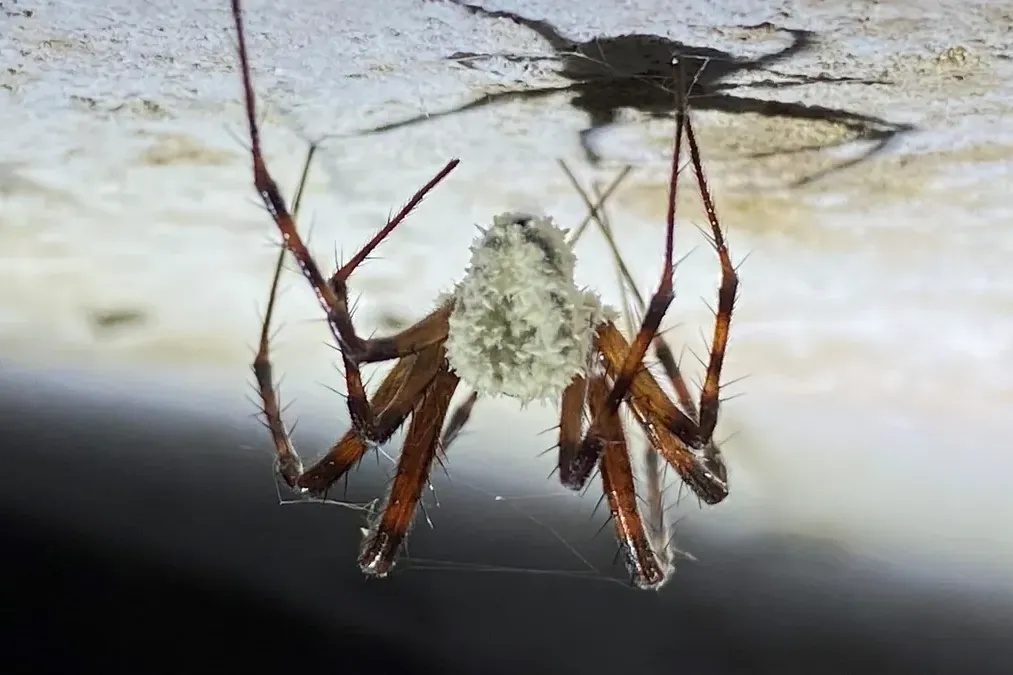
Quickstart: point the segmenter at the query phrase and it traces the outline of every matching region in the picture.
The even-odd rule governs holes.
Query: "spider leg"
[[[382,577],[387,575],[394,565],[397,553],[409,529],[439,447],[440,433],[452,399],[460,380],[444,361],[442,366],[412,412],[412,417],[387,501],[379,518],[371,527],[363,542],[359,558],[359,565],[363,572],[370,576]]]
[[[599,462],[603,491],[607,499],[619,539],[633,583],[644,589],[657,589],[666,581],[667,575],[653,549],[638,508],[633,469],[631,464],[626,437],[619,414],[606,406],[609,387],[604,377],[596,377],[590,381],[588,392],[588,405],[591,410],[602,410],[598,419],[604,441],[604,448]]]
[[[722,274],[715,326],[706,377],[701,393],[697,422],[685,416],[673,415],[670,409],[675,409],[648,371],[643,370],[635,376],[628,403],[655,447],[678,472],[684,481],[701,499],[709,504],[720,502],[728,495],[727,471],[719,450],[713,442],[713,433],[717,422],[720,403],[720,377],[738,285],[738,278],[731,260],[704,174],[698,145],[688,113],[685,117],[685,129],[694,171],[711,230],[712,241],[721,262]],[[597,344],[609,373],[619,372],[624,354],[630,354],[624,338],[614,325],[608,324],[599,329]],[[663,426],[663,430],[652,429],[659,424]]]
[[[442,366],[444,355],[442,347],[438,345],[400,359],[382,381],[369,403],[372,410],[377,411],[375,422],[375,438],[367,442],[353,426],[332,446],[330,450],[302,475],[297,482],[297,487],[314,493],[323,492],[360,461],[370,447],[386,442],[405,421]]]
[[[559,162],[574,188],[582,198],[589,211],[588,219],[595,221],[606,240],[624,283],[620,286],[620,290],[627,289],[633,296],[641,316],[645,315],[647,310],[645,301],[636,284],[620,252],[610,225],[604,216],[603,209],[604,202],[609,193],[608,189],[599,198],[597,204],[592,204],[590,197],[564,162]],[[652,342],[654,352],[675,390],[681,407],[692,418],[697,418],[697,408],[673,352],[661,335],[657,333]],[[629,167],[625,167],[613,183],[617,182],[628,173]]]
[[[583,376],[577,376],[564,390],[561,397],[559,430],[558,435],[558,468],[562,479],[564,480],[578,453],[582,436],[583,426],[583,413],[587,399],[588,391],[588,382]]]
[[[645,528],[651,540],[655,543],[654,548],[659,558],[664,559],[668,554],[665,545],[669,538],[668,527],[665,522],[664,483],[663,469],[659,460],[659,454],[649,443],[644,455],[646,475],[646,500],[648,513]]]
[[[417,354],[443,343],[449,330],[449,316],[453,307],[452,303],[447,303],[414,325],[392,337],[379,340],[360,341],[360,345],[368,354],[373,345],[390,345],[389,352],[381,353],[387,360],[399,356]],[[360,362],[345,343],[341,349],[346,382],[347,404],[354,432],[368,443],[382,443],[388,436],[381,421],[375,414],[375,407],[369,404],[359,366]],[[347,289],[342,286],[340,296],[343,302],[347,302]],[[369,361],[386,360],[374,355]],[[349,316],[347,324],[349,331],[353,330]],[[393,352],[393,356],[386,355]]]
[[[361,460],[367,449],[367,444],[354,428],[349,430],[330,450],[308,470],[304,472],[302,462],[295,449],[281,415],[281,408],[275,388],[269,350],[270,326],[285,249],[283,248],[276,267],[258,348],[253,367],[266,423],[273,439],[278,459],[278,470],[284,480],[291,488],[316,493],[324,491]],[[442,348],[430,348],[420,353],[401,358],[384,378],[369,404],[373,410],[380,411],[376,421],[376,442],[383,443],[401,426],[417,400],[434,377],[442,361]]]
[[[252,365],[262,405],[262,411],[277,452],[278,470],[283,479],[290,487],[295,488],[303,466],[282,418],[280,404],[274,383],[273,370],[269,354],[270,328],[281,274],[287,249],[281,245],[275,267],[270,288],[267,307],[262,325],[257,354]],[[317,143],[312,143],[309,148],[294,201],[293,213],[298,214],[313,158],[318,147]]]
[[[568,237],[567,242],[572,248],[581,237],[592,220],[595,213],[604,206],[605,201],[614,193],[633,169],[632,165],[626,165],[620,171],[610,184],[602,192],[597,202],[573,232]],[[558,158],[557,162],[568,176],[577,189],[582,192],[572,172],[564,160]],[[586,200],[586,194],[584,196]]]
[[[440,444],[442,452],[445,453],[450,446],[457,438],[470,419],[475,404],[479,397],[478,391],[473,390],[465,401],[457,406],[451,414],[449,421],[444,431]]]
[[[720,378],[738,286],[738,277],[732,262],[716,213],[714,204],[705,177],[698,145],[690,120],[687,115],[686,131],[692,164],[711,231],[712,243],[718,254],[721,266],[721,283],[709,362],[700,400],[699,435],[709,443],[717,423],[720,400]]]
[[[255,96],[252,83],[240,0],[232,0],[233,17],[236,25],[247,120],[251,141],[251,151],[255,187],[281,233],[285,246],[296,260],[304,276],[312,286],[332,332],[342,353],[345,368],[349,411],[355,426],[367,441],[377,434],[372,412],[368,404],[358,366],[364,360],[390,358],[390,348],[379,355],[370,351],[374,344],[356,335],[352,322],[347,301],[347,280],[353,271],[432,189],[458,165],[459,160],[452,160],[428,183],[415,193],[406,205],[359,251],[327,281],[297,231],[294,220],[276,183],[269,173],[263,157],[256,117]],[[423,332],[427,339],[422,345],[407,340],[397,344],[396,356],[405,356],[446,337],[442,322],[434,319],[429,332]]]
[[[673,255],[676,197],[684,126],[686,117],[683,90],[681,84],[677,89],[678,95],[674,149],[672,156],[664,260],[661,280],[657,290],[652,297],[634,341],[622,362],[622,366],[613,376],[614,382],[602,409],[592,413],[592,420],[576,455],[565,472],[561,471],[561,479],[564,485],[574,490],[583,489],[604,448],[601,424],[607,424],[608,416],[617,412],[638,373],[643,370],[642,366],[644,357],[658,331],[661,322],[674,297],[673,273],[674,265]],[[610,326],[618,332],[610,321],[602,326]]]
[[[274,382],[273,369],[269,354],[270,326],[277,294],[277,288],[283,266],[285,249],[283,247],[278,258],[272,282],[269,299],[262,326],[258,350],[252,365],[266,425],[271,435],[277,456],[277,470],[289,487],[294,488],[303,470],[303,464],[291,440],[290,434],[282,418],[282,411]]]
[[[727,476],[719,457],[712,457],[706,443],[700,440],[697,423],[673,403],[649,370],[641,368],[634,375],[626,402],[651,444],[678,473],[683,482],[707,504],[716,504],[728,496]],[[614,324],[608,323],[599,327],[595,346],[608,375],[614,381],[622,371],[625,359],[631,348],[626,339]]]

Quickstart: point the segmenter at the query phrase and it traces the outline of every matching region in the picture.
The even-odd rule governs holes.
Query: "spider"
[[[753,113],[767,117],[820,121],[842,127],[850,133],[842,140],[801,147],[757,153],[754,157],[828,149],[858,140],[872,143],[867,152],[795,181],[796,186],[812,182],[833,171],[850,167],[882,151],[895,136],[910,131],[913,127],[846,110],[822,106],[734,95],[728,91],[740,85],[725,80],[739,73],[763,70],[783,79],[750,82],[748,86],[774,89],[816,83],[886,84],[878,80],[822,75],[800,75],[775,71],[770,66],[808,50],[815,44],[811,31],[779,28],[766,23],[746,28],[775,29],[789,34],[793,41],[784,49],[749,60],[715,48],[688,45],[660,35],[634,34],[595,37],[581,43],[566,36],[546,20],[532,19],[510,11],[491,10],[460,0],[443,0],[473,15],[489,19],[505,19],[540,36],[554,52],[552,57],[509,54],[483,54],[459,52],[446,58],[468,67],[479,60],[497,57],[520,63],[558,58],[562,67],[558,73],[570,83],[489,93],[448,111],[430,112],[363,131],[359,135],[379,134],[490,105],[516,101],[532,101],[569,92],[571,106],[587,114],[590,124],[579,132],[579,142],[586,158],[593,167],[603,160],[591,143],[594,133],[615,123],[622,108],[631,108],[656,119],[670,117],[674,97],[670,94],[674,81],[669,63],[673,55],[678,56],[692,82],[693,107],[697,109],[733,113]]]
[[[364,535],[357,563],[367,576],[384,577],[393,569],[433,465],[466,422],[479,395],[506,395],[523,401],[560,400],[558,468],[562,485],[581,491],[597,467],[633,584],[643,588],[659,588],[673,572],[668,555],[657,553],[638,507],[636,486],[620,407],[629,409],[655,450],[705,503],[716,504],[728,495],[727,470],[712,436],[718,419],[720,378],[738,281],[710,196],[684,96],[679,94],[661,280],[632,343],[616,328],[614,311],[603,305],[596,294],[574,283],[575,256],[563,230],[547,217],[514,213],[500,214],[473,242],[470,266],[452,293],[440,297],[433,312],[394,336],[364,339],[355,330],[348,306],[348,279],[354,270],[459,163],[453,159],[347,263],[325,279],[297,231],[295,221],[262,156],[240,0],[230,0],[237,33],[255,187],[283,237],[282,257],[290,253],[315,293],[343,359],[351,427],[311,468],[305,470],[286,429],[274,385],[268,345],[269,328],[281,265],[279,258],[253,367],[265,419],[277,453],[277,471],[288,486],[302,493],[321,493],[409,421],[388,498]],[[673,299],[675,199],[684,137],[710,225],[722,272],[713,342],[698,407],[685,410],[672,401],[642,362]],[[371,397],[367,397],[360,370],[362,363],[395,362]],[[463,382],[474,390],[456,412],[441,437],[453,395]]]

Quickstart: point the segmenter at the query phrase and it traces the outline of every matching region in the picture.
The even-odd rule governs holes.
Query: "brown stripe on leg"
[[[433,380],[445,360],[445,350],[441,344],[399,360],[379,385],[369,404],[375,412],[376,426],[376,443],[384,443],[400,428]],[[298,482],[298,487],[317,493],[324,491],[360,461],[368,449],[367,444],[354,427],[346,432],[330,451],[302,475]]]
[[[589,408],[603,411],[598,419],[604,442],[604,449],[599,463],[603,489],[611,511],[617,535],[624,552],[627,566],[633,582],[640,588],[657,589],[667,580],[667,575],[652,548],[638,508],[634,476],[622,422],[618,413],[610,411],[605,404],[610,388],[604,378],[594,378],[589,389]]]
[[[250,149],[255,187],[281,234],[284,244],[298,264],[304,277],[312,287],[342,354],[345,371],[348,410],[355,428],[366,441],[375,441],[378,432],[372,410],[369,405],[359,368],[363,356],[369,352],[371,341],[361,338],[355,331],[348,305],[347,281],[352,273],[407,216],[460,162],[453,159],[424,186],[415,192],[408,202],[383,228],[328,280],[324,276],[298,232],[295,221],[275,181],[269,172],[262,152],[260,132],[257,123],[256,99],[251,76],[241,1],[232,0],[231,5],[236,31],[247,122],[251,140]],[[408,355],[408,350],[393,355],[399,357]]]
[[[650,300],[638,332],[623,357],[618,371],[612,375],[613,384],[600,411],[593,409],[591,422],[569,472],[570,479],[562,484],[569,488],[577,491],[583,488],[604,448],[603,435],[599,420],[607,419],[605,412],[616,413],[629,392],[639,372],[643,371],[643,360],[674,298],[674,233],[679,169],[685,116],[677,113],[675,136],[671,164],[663,268],[658,288]]]
[[[394,566],[396,555],[408,531],[438,449],[440,433],[459,379],[444,361],[444,365],[434,379],[421,400],[415,407],[386,504],[379,519],[371,528],[362,545],[359,560],[360,567],[366,575],[381,577],[386,576]]]
[[[282,410],[274,383],[273,368],[270,358],[271,323],[277,297],[280,278],[287,250],[284,246],[280,248],[272,279],[267,306],[261,329],[258,348],[252,367],[257,383],[257,390],[261,400],[261,410],[265,419],[265,424],[271,434],[277,456],[277,470],[289,487],[295,489],[304,467],[282,418]],[[305,189],[313,159],[318,146],[314,143],[310,145],[296,193],[293,215],[297,215]]]
[[[595,221],[609,245],[614,262],[621,276],[620,291],[627,288],[632,296],[641,315],[645,315],[647,311],[646,303],[635,283],[616,242],[613,232],[604,211],[604,203],[613,188],[612,186],[604,193],[598,196],[598,203],[592,203],[590,197],[564,162],[558,160],[572,185],[584,202],[589,211],[584,222]],[[680,406],[692,418],[697,418],[697,409],[674,354],[659,333],[653,340],[654,352],[676,391]],[[627,165],[614,180],[613,186],[619,183],[632,168]],[[576,235],[571,242],[576,240]]]
[[[706,444],[700,437],[698,425],[674,404],[649,370],[643,368],[634,376],[627,398],[627,404],[652,444],[667,462],[675,468],[686,485],[706,503],[717,504],[728,496],[727,474],[722,463],[708,456],[704,451]],[[629,351],[629,344],[615,325],[610,323],[599,328],[596,344],[609,377],[615,377],[622,367],[624,356]]]
[[[561,399],[560,419],[558,439],[558,468],[561,482],[565,485],[572,480],[571,471],[580,446],[583,428],[583,415],[587,394],[587,380],[582,376],[576,376],[572,382],[564,389]]]
[[[721,266],[721,281],[712,343],[705,381],[702,389],[699,414],[701,435],[709,442],[717,424],[720,402],[720,379],[739,280],[717,217],[715,207],[705,177],[699,149],[689,116],[686,117],[686,129],[692,163],[711,230],[711,242],[718,254]]]

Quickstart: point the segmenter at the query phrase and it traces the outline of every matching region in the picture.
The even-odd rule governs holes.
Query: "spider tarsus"
[[[659,590],[668,581],[669,576],[657,561],[653,560],[653,565],[646,569],[636,568],[630,570],[631,580],[634,585],[639,589],[644,590]],[[632,567],[631,563],[627,562],[628,570]]]
[[[303,464],[298,456],[292,455],[285,457],[279,457],[277,464],[277,471],[288,487],[297,492],[302,493],[307,491],[299,486],[299,480],[303,473]]]
[[[381,530],[375,530],[368,533],[362,545],[358,562],[360,569],[367,577],[383,578],[387,576],[393,568],[396,555],[404,538]]]
[[[560,468],[560,482],[566,488],[578,492],[584,489],[600,459],[605,447],[605,440],[591,429],[569,457],[564,458],[561,447],[559,470]]]
[[[690,468],[680,473],[680,477],[696,496],[708,505],[715,505],[726,499],[729,493],[726,474],[722,463],[720,467],[721,475],[718,475],[714,464],[703,460],[696,463]]]
[[[570,477],[573,471],[574,464],[579,456],[582,439],[583,412],[585,407],[585,399],[587,394],[588,382],[584,376],[578,375],[573,380],[563,391],[560,406],[560,419],[557,445],[558,449],[557,464],[563,485],[575,490],[580,490],[580,486],[572,485]]]

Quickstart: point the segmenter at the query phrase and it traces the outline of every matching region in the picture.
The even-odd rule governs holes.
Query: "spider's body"
[[[557,227],[551,219],[516,213],[505,213],[495,217],[493,224],[473,244],[471,263],[464,278],[455,290],[447,343],[448,362],[464,382],[483,395],[508,395],[526,403],[537,400],[556,400],[577,375],[586,375],[595,329],[607,313],[595,293],[578,288],[574,281],[575,255],[565,239],[566,231]]]
[[[408,426],[388,497],[367,531],[359,556],[360,569],[371,576],[384,577],[391,570],[410,527],[433,464],[457,436],[480,395],[506,395],[522,401],[553,400],[559,401],[558,466],[561,483],[580,491],[597,468],[633,582],[643,588],[658,588],[671,576],[671,553],[657,526],[642,519],[621,409],[629,410],[653,448],[703,501],[713,505],[728,496],[727,476],[721,456],[712,440],[720,403],[720,376],[738,281],[714,211],[684,96],[679,95],[661,281],[631,342],[616,328],[614,311],[602,305],[596,294],[575,285],[576,259],[565,232],[549,218],[510,213],[498,215],[473,243],[470,267],[452,292],[438,300],[436,310],[394,336],[365,339],[357,333],[349,310],[347,281],[356,268],[459,163],[453,159],[346,264],[326,279],[300,237],[286,202],[268,171],[262,155],[239,0],[232,0],[251,140],[254,184],[284,238],[253,368],[265,416],[278,456],[278,472],[288,485],[299,492],[322,493],[404,425]],[[343,359],[351,426],[321,459],[305,471],[283,423],[269,356],[269,330],[283,256],[291,254],[315,292]],[[697,407],[658,329],[673,298],[675,199],[684,136],[721,265],[721,284],[710,360]],[[363,363],[390,361],[394,364],[370,397],[360,376]],[[674,402],[642,362],[652,345],[674,388],[678,402]],[[452,398],[462,382],[474,389],[466,402],[455,410],[444,430]]]

